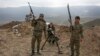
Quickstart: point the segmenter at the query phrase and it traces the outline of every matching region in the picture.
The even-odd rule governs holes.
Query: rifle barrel
[[[72,20],[70,11],[69,4],[67,6],[69,17],[70,23],[72,27]]]
[[[34,15],[32,8],[29,2],[28,2],[31,14]]]

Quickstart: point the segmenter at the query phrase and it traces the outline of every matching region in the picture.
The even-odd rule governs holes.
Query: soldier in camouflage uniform
[[[75,18],[75,25],[71,26],[71,37],[70,42],[71,52],[71,56],[75,56],[74,55],[75,52],[76,56],[79,56],[80,52],[79,53],[80,45],[80,41],[82,41],[83,36],[83,32],[82,25],[80,23],[80,18],[81,17],[77,16]]]
[[[48,33],[48,40],[49,44],[54,44],[55,40],[54,38],[55,36],[54,37],[55,33],[55,28],[53,24],[54,23],[50,23],[48,26],[48,31],[47,29]]]
[[[33,18],[31,26],[32,25],[34,27],[32,40],[31,44],[32,46],[32,55],[34,55],[35,43],[37,40],[37,54],[41,54],[40,53],[39,49],[40,51],[40,45],[42,34],[43,31],[46,37],[46,21],[44,19],[44,14],[40,14],[39,18],[36,20]]]

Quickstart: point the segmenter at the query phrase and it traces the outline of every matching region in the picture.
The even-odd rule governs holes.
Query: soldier
[[[50,44],[54,44],[54,39],[55,35],[54,37],[55,33],[55,28],[53,24],[54,23],[50,23],[48,26],[48,39],[49,37],[48,41]]]
[[[71,26],[71,36],[70,40],[71,52],[71,56],[74,56],[74,53],[76,53],[76,56],[79,56],[80,52],[79,53],[80,45],[80,41],[82,41],[83,37],[83,32],[82,25],[80,23],[80,18],[81,17],[77,16],[75,18],[75,25]]]
[[[46,21],[44,19],[44,14],[40,14],[39,18],[36,20],[33,18],[31,26],[32,25],[34,27],[32,40],[31,46],[32,44],[32,55],[34,55],[35,51],[34,53],[35,49],[34,51],[35,47],[35,43],[37,40],[37,54],[41,54],[40,51],[40,45],[42,34],[43,31],[46,37]]]
[[[53,24],[54,23],[50,23],[48,26],[48,31],[47,29],[48,35],[48,37],[44,43],[41,49],[42,51],[43,49],[43,48],[45,45],[47,41],[51,44],[56,44],[56,45],[58,49],[58,54],[62,54],[62,50],[61,52],[60,49],[58,42],[59,39],[58,36],[55,35],[55,28]]]

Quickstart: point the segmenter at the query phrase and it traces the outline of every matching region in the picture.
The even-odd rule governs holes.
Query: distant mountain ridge
[[[68,17],[67,7],[58,7],[54,8],[44,7],[33,7],[32,5],[32,8],[36,17],[38,17],[40,13],[44,13],[45,17],[45,18],[47,21],[51,21],[59,23],[61,22],[62,23],[67,21]],[[11,7],[5,8],[0,8],[0,24],[3,23],[5,23],[9,21],[15,21],[19,20],[17,21],[24,20],[25,19],[25,15],[28,14],[29,14],[30,11],[28,6],[22,6],[24,7],[19,7],[9,8]],[[100,7],[98,6],[71,6],[70,9],[72,17],[73,18],[78,15],[82,18],[90,18],[91,21],[91,19],[100,18]]]

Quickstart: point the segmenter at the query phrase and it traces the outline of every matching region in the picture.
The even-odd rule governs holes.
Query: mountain
[[[100,26],[100,19],[97,19],[84,23],[84,25],[89,27],[94,26]]]
[[[52,22],[63,24],[67,21],[68,21],[68,16],[67,7],[33,7],[32,5],[32,8],[36,17],[38,17],[40,13],[44,13],[45,17],[46,20]],[[25,6],[21,7],[12,7],[4,8],[0,8],[0,24],[2,24],[10,21],[14,21],[18,20],[19,21],[23,21],[25,17],[26,14],[29,14],[30,10],[28,6]],[[81,16],[82,19],[87,19],[85,20],[86,22],[88,18],[89,20],[97,18],[100,18],[99,14],[100,16],[100,10],[99,12],[100,8],[99,6],[71,6],[70,9],[72,17],[73,18],[77,15]]]

